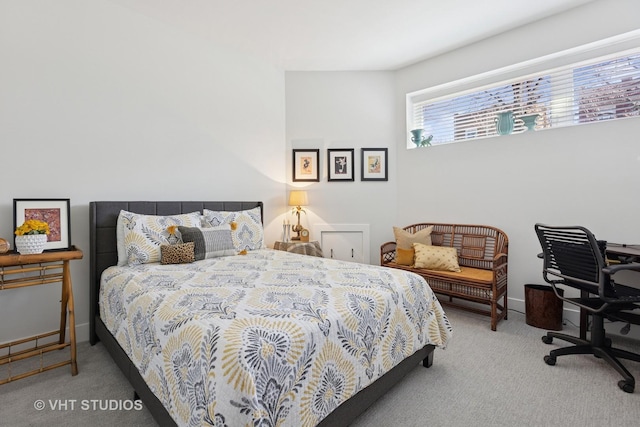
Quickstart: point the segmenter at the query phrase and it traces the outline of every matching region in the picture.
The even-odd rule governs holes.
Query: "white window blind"
[[[413,129],[424,129],[426,135],[433,135],[431,145],[497,136],[496,121],[499,113],[511,112],[514,119],[512,133],[525,132],[527,128],[523,120],[523,116],[534,115],[536,130],[575,125],[598,121],[632,117],[640,117],[640,49],[631,49],[623,52],[519,77],[493,84],[431,99],[423,99],[410,103],[412,116],[408,117],[409,126]]]

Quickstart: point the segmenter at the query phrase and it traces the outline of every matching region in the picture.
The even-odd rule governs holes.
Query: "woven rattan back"
[[[458,261],[460,265],[488,269],[492,268],[496,254],[508,254],[508,239],[506,233],[499,229],[494,227],[482,225],[429,223],[416,223],[403,228],[407,231],[414,233],[433,225],[433,230],[431,234],[432,244],[436,246],[456,247],[458,254]]]

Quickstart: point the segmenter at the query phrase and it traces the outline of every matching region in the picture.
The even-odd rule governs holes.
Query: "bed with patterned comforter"
[[[109,267],[102,274],[100,293],[100,317],[135,365],[149,387],[179,425],[276,426],[314,426],[343,402],[428,343],[444,349],[453,331],[437,299],[423,278],[401,270],[301,255],[262,248],[242,255],[213,258],[180,265],[145,264],[133,267]]]

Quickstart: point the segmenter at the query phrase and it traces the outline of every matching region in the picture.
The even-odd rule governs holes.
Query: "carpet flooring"
[[[555,366],[548,366],[542,361],[548,350],[567,345],[558,339],[548,346],[539,339],[546,331],[527,325],[523,313],[510,312],[508,320],[500,322],[496,332],[490,331],[489,318],[450,308],[446,310],[454,329],[453,337],[446,349],[436,349],[433,366],[427,369],[419,365],[353,423],[353,427],[420,426],[591,426],[614,425],[621,427],[640,425],[640,363],[628,361],[624,364],[639,381],[635,394],[625,393],[617,387],[620,375],[602,361],[591,356],[567,356],[559,358]],[[133,391],[102,345],[90,346],[88,342],[78,343],[78,376],[72,377],[68,366],[9,383],[0,386],[0,426],[157,426],[146,408],[132,401]],[[640,341],[614,337],[614,345],[640,353]],[[563,332],[577,334],[576,326],[566,325]]]

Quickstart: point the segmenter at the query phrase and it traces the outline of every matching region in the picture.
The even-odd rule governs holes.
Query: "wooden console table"
[[[0,385],[65,365],[71,365],[72,376],[77,374],[74,302],[69,264],[69,260],[82,259],[83,255],[79,249],[72,247],[68,250],[46,252],[39,254],[24,255],[13,252],[5,254],[0,254],[0,298],[1,291],[24,287],[42,285],[54,283],[62,283],[61,311],[59,329],[53,331],[6,343],[0,345],[0,366],[9,365],[7,378],[0,378]],[[11,374],[11,363],[36,356],[40,356],[40,368],[14,375]],[[70,346],[70,359],[61,362],[44,365],[44,354],[56,350],[63,349]],[[50,337],[58,335],[58,341],[43,343],[39,342],[45,338]],[[65,341],[65,333],[68,314],[69,322],[69,341]],[[34,342],[32,347],[13,351],[14,346],[20,348],[29,342]]]

